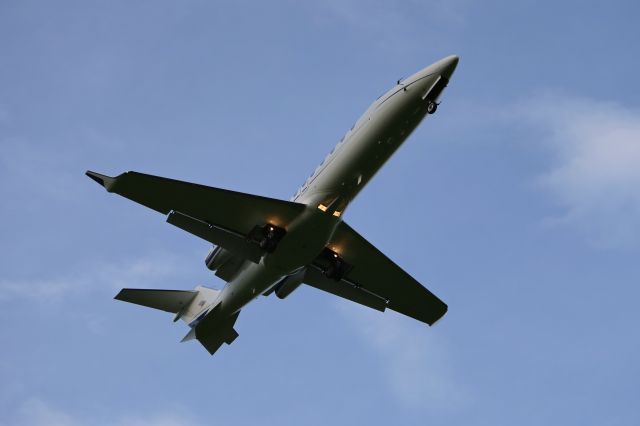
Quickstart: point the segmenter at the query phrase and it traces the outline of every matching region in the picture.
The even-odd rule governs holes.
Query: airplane
[[[232,191],[130,171],[113,177],[89,171],[85,174],[109,191],[164,214],[168,223],[211,243],[213,247],[205,260],[206,266],[227,284],[220,291],[199,285],[192,290],[122,289],[115,299],[174,313],[174,321],[183,320],[191,329],[182,341],[197,339],[212,356],[224,343],[230,345],[238,336],[234,325],[242,308],[261,295],[274,294],[282,300],[304,284],[383,312],[388,308],[431,326],[447,313],[447,305],[377,249],[342,219],[348,205],[426,116],[436,112],[440,97],[460,60],[453,54],[402,80],[376,100],[357,121],[289,201]]]

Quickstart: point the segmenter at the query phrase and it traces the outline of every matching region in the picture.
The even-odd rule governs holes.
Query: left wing
[[[352,267],[339,282],[322,274],[320,266],[314,265],[309,266],[304,282],[309,285],[375,309],[383,311],[386,307],[423,322],[432,325],[446,313],[448,306],[382,253],[344,222],[341,221],[329,245]]]
[[[257,225],[263,225],[267,223],[284,228],[306,208],[302,204],[222,189],[135,172],[127,172],[115,177],[111,177],[90,171],[86,171],[88,176],[106,188],[107,192],[113,192],[169,216],[167,222],[226,249],[242,258],[255,261],[263,253],[245,239]]]

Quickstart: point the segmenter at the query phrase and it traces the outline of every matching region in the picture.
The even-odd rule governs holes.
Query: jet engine
[[[252,229],[252,231],[248,234],[247,239],[257,244],[261,248],[270,253],[274,252],[279,242],[284,236],[287,230],[268,223],[264,225],[258,225]]]
[[[292,274],[284,277],[280,282],[275,285],[274,290],[277,297],[281,299],[284,299],[300,286],[303,282],[306,270],[307,269],[303,267],[298,270]]]
[[[326,247],[316,261],[322,270],[325,276],[334,280],[339,281],[351,270],[353,266],[345,261],[339,254]]]
[[[209,270],[214,271],[224,264],[232,255],[226,250],[219,246],[214,246],[206,257],[205,262],[206,265]]]

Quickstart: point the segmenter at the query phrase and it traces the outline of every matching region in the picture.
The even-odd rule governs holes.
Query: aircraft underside
[[[302,285],[308,285],[380,311],[388,308],[433,326],[446,312],[448,306],[362,237],[342,219],[347,206],[426,115],[436,112],[438,98],[446,86],[457,63],[457,57],[448,57],[422,70],[395,86],[372,105],[290,201],[279,200],[134,172],[128,172],[112,177],[89,171],[87,175],[110,191],[164,214],[169,223],[215,245],[204,263],[228,284],[220,291],[200,286],[192,290],[157,290],[123,289],[116,299],[171,312],[191,327],[184,340],[196,339],[213,355],[223,343],[230,344],[238,335],[234,326],[241,309],[257,297],[274,293],[280,298],[285,298]]]

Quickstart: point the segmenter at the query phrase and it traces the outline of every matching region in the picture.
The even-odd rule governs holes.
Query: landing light
[[[336,210],[336,211],[333,212],[333,216],[338,217],[340,217],[341,213],[341,212]]]
[[[324,212],[326,212],[327,208],[328,207],[322,204],[319,204],[318,207],[318,209]]]

